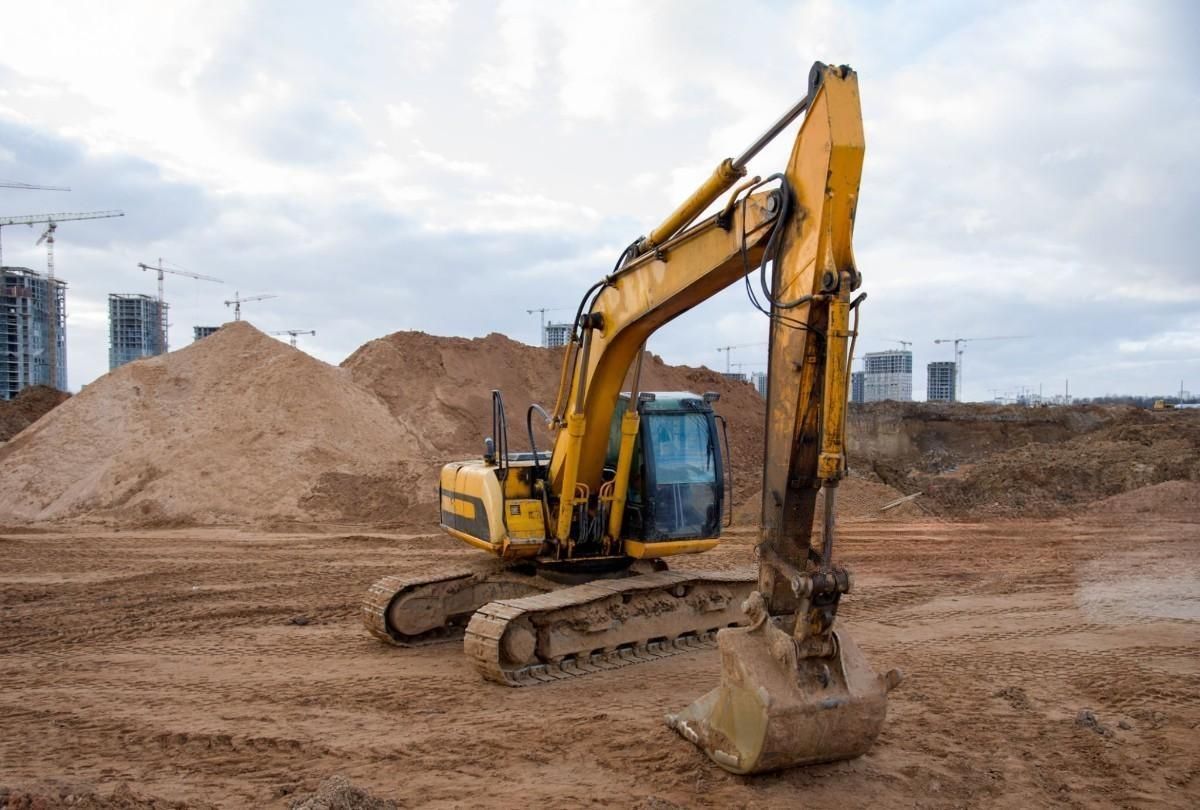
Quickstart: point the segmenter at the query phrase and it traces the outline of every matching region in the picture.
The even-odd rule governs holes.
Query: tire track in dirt
[[[1080,599],[1085,585],[1117,575],[1193,564],[1200,541],[1195,530],[1149,523],[1137,530],[1079,526],[1070,522],[962,524],[929,521],[909,524],[848,523],[840,528],[839,553],[857,574],[856,589],[844,601],[841,620],[878,669],[900,666],[909,676],[892,697],[888,723],[874,750],[859,760],[747,780],[721,772],[663,725],[663,712],[678,710],[718,682],[719,657],[706,651],[529,690],[512,690],[480,681],[455,643],[405,651],[376,644],[357,623],[357,599],[370,581],[399,569],[430,570],[476,557],[439,537],[286,533],[265,536],[222,530],[90,534],[73,532],[19,538],[19,566],[0,572],[0,707],[8,732],[0,742],[0,785],[20,786],[65,776],[105,793],[124,780],[150,796],[235,806],[277,806],[335,772],[376,793],[416,806],[782,806],[802,796],[806,803],[953,806],[1196,806],[1200,680],[1200,623],[1131,612],[1126,596]],[[676,567],[719,568],[751,563],[755,532],[738,531],[712,553],[681,561]],[[1091,709],[1111,736],[1075,724],[1082,708]],[[1169,592],[1168,605],[1186,604],[1186,594]],[[288,622],[301,613],[311,621],[302,627]]]

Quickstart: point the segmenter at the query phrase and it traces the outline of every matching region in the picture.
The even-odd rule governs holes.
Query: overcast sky
[[[107,293],[155,291],[155,279],[135,265],[156,260],[223,279],[224,285],[167,276],[172,347],[190,343],[192,326],[230,320],[225,298],[273,292],[280,298],[245,306],[246,317],[263,330],[316,329],[300,347],[334,364],[367,340],[404,328],[471,337],[495,331],[536,343],[539,307],[574,308],[585,287],[608,271],[621,247],[656,224],[723,158],[738,153],[802,94],[813,60],[851,64],[859,74],[868,145],[854,247],[867,290],[859,352],[914,345],[914,394],[923,398],[925,363],[952,356],[935,338],[1029,335],[1027,339],[965,345],[965,394],[973,400],[1026,388],[1074,394],[1200,392],[1200,47],[1200,6],[1190,3],[501,2],[173,2],[167,3],[6,3],[0,63],[0,180],[71,186],[71,193],[0,190],[0,215],[121,208],[125,218],[61,224],[56,249],[57,272],[68,281],[70,386],[75,389],[107,371]],[[737,286],[658,332],[649,347],[672,362],[725,368],[718,346],[762,342],[767,326]],[[46,268],[38,230],[3,228],[4,264]],[[783,167],[791,132],[750,166],[761,175]],[[734,350],[745,371],[763,367],[765,347]]]

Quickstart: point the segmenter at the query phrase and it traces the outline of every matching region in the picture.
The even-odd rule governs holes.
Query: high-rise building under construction
[[[888,400],[903,401],[912,401],[912,352],[907,350],[888,350],[879,352],[868,353],[864,355],[864,402],[871,402]]]
[[[557,348],[565,346],[570,342],[572,328],[572,324],[568,323],[549,323],[544,326],[543,337],[543,346],[549,348]]]
[[[109,311],[109,366],[111,370],[132,361],[161,354],[166,351],[163,326],[166,322],[168,305],[151,296],[142,294],[113,294],[108,295]]]
[[[952,361],[938,361],[927,364],[927,401],[956,401],[955,385],[956,375],[956,364]]]
[[[865,402],[865,372],[861,371],[855,371],[851,373],[851,397],[850,401],[854,403],[861,403]]]
[[[10,400],[23,388],[33,385],[50,385],[61,390],[67,390],[66,334],[65,325],[65,282],[44,276],[25,267],[1,267],[0,272],[0,399]]]

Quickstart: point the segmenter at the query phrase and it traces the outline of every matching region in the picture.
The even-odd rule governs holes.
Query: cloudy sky
[[[71,186],[71,193],[0,190],[0,215],[121,208],[125,218],[60,225],[55,260],[69,285],[70,385],[75,389],[107,371],[107,293],[155,291],[155,280],[136,265],[157,260],[225,280],[224,285],[167,276],[174,347],[190,342],[192,326],[230,319],[224,300],[236,292],[280,296],[245,308],[248,319],[264,330],[316,329],[300,346],[334,364],[365,341],[402,328],[473,337],[496,331],[536,343],[539,307],[573,308],[584,288],[608,270],[622,246],[654,225],[724,157],[737,153],[801,95],[813,60],[850,64],[859,72],[868,142],[855,246],[868,293],[860,352],[914,344],[917,398],[924,394],[924,365],[952,354],[937,338],[1029,335],[1025,340],[967,343],[964,368],[967,399],[1027,389],[1087,395],[1200,389],[1200,89],[1199,6],[1185,2],[978,3],[458,2],[174,2],[6,4],[0,61],[0,180]],[[718,346],[762,342],[767,327],[738,286],[658,332],[649,348],[674,362],[725,368]],[[4,263],[45,269],[37,230],[3,228]],[[750,166],[760,175],[783,167],[790,133]],[[747,372],[761,367],[766,349],[752,346],[732,352]]]

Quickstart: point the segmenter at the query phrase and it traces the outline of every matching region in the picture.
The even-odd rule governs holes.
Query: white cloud
[[[401,129],[405,129],[411,127],[417,119],[418,115],[418,111],[416,107],[410,103],[406,102],[385,105],[385,109],[389,123],[394,127]]]
[[[126,207],[122,224],[63,230],[63,265],[72,282],[72,380],[78,383],[103,371],[107,355],[97,321],[108,289],[145,290],[134,264],[160,253],[249,289],[287,294],[255,314],[270,328],[317,328],[312,350],[332,359],[366,339],[402,326],[445,333],[528,332],[528,299],[573,303],[586,280],[607,272],[620,246],[660,221],[722,158],[740,151],[803,92],[813,58],[853,64],[860,72],[868,145],[855,248],[871,294],[860,351],[883,348],[881,335],[917,340],[918,363],[943,356],[929,341],[950,334],[1038,334],[1045,351],[994,346],[971,355],[968,393],[982,397],[987,374],[997,386],[1081,373],[1072,390],[1152,389],[1191,348],[1189,320],[1200,308],[1199,168],[1191,156],[1200,133],[1197,71],[1186,8],[1135,4],[851,5],[824,0],[794,4],[690,2],[539,3],[512,1],[496,7],[366,2],[341,15],[298,6],[285,19],[251,3],[23,5],[5,9],[6,29],[54,35],[9,37],[0,53],[0,166],[6,179],[70,184],[70,197],[0,196],[4,209]],[[654,336],[654,348],[676,362],[722,364],[713,346],[754,341],[764,328],[737,285]],[[218,293],[181,285],[169,289],[180,329],[224,315]],[[787,160],[791,133],[771,145],[750,168],[764,175]],[[14,230],[4,254],[40,268],[45,256]],[[1115,385],[1101,358],[1115,353],[1141,364]],[[437,300],[453,289],[454,307]]]

